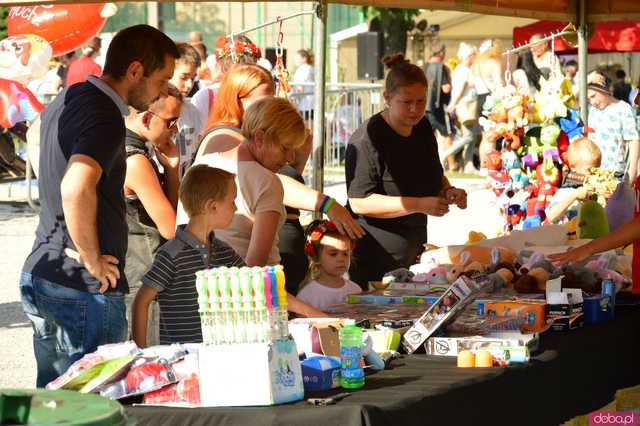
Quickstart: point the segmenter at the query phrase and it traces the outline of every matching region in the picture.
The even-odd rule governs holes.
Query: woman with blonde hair
[[[231,223],[227,228],[216,231],[216,236],[230,245],[245,261],[248,266],[276,265],[281,261],[278,249],[278,233],[285,221],[286,215],[283,202],[284,188],[275,173],[282,167],[293,159],[295,150],[303,145],[306,133],[304,123],[299,113],[287,100],[270,96],[266,96],[252,103],[246,110],[238,138],[243,140],[233,149],[205,154],[196,159],[196,164],[204,164],[234,173],[238,190],[235,202],[237,209]],[[301,302],[293,296],[288,296],[289,310],[305,316],[324,316],[323,313]]]
[[[303,252],[304,246],[304,232],[299,222],[299,209],[325,213],[336,225],[340,232],[345,233],[351,238],[360,238],[363,234],[363,230],[344,207],[328,196],[305,186],[301,175],[310,153],[311,139],[307,136],[303,145],[294,153],[293,160],[279,171],[278,175],[285,189],[284,202],[287,207],[287,221],[282,230],[280,245],[280,251],[283,255],[283,263],[288,279],[288,290],[295,293],[299,284],[304,278],[308,265],[306,257]],[[202,141],[197,157],[216,152],[223,152],[234,149],[243,142],[244,138],[240,131],[244,112],[252,103],[266,96],[272,96],[274,92],[274,84],[270,75],[264,68],[254,65],[236,65],[224,78],[218,94],[220,101],[216,103],[209,119],[209,128]]]

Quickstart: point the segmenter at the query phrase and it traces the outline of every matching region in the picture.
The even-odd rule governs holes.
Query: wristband
[[[318,208],[318,211],[322,213],[324,212],[324,209],[327,202],[329,201],[330,197],[326,195],[324,195],[320,204]]]
[[[328,215],[329,210],[331,209],[336,202],[337,201],[333,198],[329,198],[329,199],[325,205],[324,206],[322,211],[323,213]]]

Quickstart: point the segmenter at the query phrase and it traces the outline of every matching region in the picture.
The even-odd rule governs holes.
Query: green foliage
[[[7,20],[9,12],[10,7],[0,7],[0,39],[3,39],[7,37]]]
[[[407,36],[411,24],[414,17],[420,14],[418,9],[387,8],[363,6],[362,10],[365,17],[369,23],[369,31],[381,31],[383,34],[384,55],[399,53],[406,54]]]

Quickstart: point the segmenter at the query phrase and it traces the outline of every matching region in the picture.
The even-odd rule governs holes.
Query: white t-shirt
[[[332,288],[323,285],[314,280],[303,286],[296,296],[300,300],[320,310],[325,310],[329,307],[336,304],[345,303],[346,296],[353,294],[358,294],[362,292],[362,289],[357,284],[345,278],[343,287],[337,288]]]
[[[295,83],[314,83],[314,69],[311,65],[307,64],[303,64],[299,66],[294,74],[293,81]],[[301,111],[309,111],[313,109],[314,100],[313,96],[309,95],[300,97],[300,100],[298,104],[298,109]],[[296,92],[313,92],[313,87],[307,85],[305,86],[300,86],[301,90],[296,89]]]
[[[214,83],[208,87],[199,89],[191,99],[191,103],[196,109],[198,111],[203,128],[203,132],[205,130],[209,119],[210,109],[212,109],[220,83]]]
[[[202,135],[204,123],[201,120],[201,116],[195,106],[189,102],[184,102],[182,108],[180,116],[178,131],[175,136],[175,142],[178,146],[180,157],[180,164],[179,171],[181,177],[186,171],[193,162],[199,146],[199,142]]]
[[[278,235],[286,217],[283,200],[284,192],[280,179],[273,173],[255,161],[240,161],[223,157],[218,153],[204,154],[195,161],[194,165],[203,164],[225,170],[236,175],[235,180],[238,190],[236,200],[237,210],[231,223],[226,229],[216,230],[216,237],[227,243],[244,259],[246,258],[251,238],[253,225],[257,214],[262,212],[273,211],[280,214],[280,218],[273,242],[269,252],[267,264],[276,266],[280,261],[278,243],[279,239]],[[187,223],[187,217],[181,205],[178,210],[178,224]]]

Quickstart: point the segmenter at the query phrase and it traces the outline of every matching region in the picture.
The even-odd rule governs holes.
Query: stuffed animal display
[[[553,76],[548,79],[540,78],[540,90],[533,96],[528,93],[519,93],[515,86],[508,84],[490,96],[485,105],[486,109],[479,121],[485,131],[496,140],[494,149],[483,153],[484,167],[488,169],[487,186],[495,193],[503,219],[502,232],[507,235],[514,230],[535,228],[548,223],[545,212],[562,181],[563,169],[568,169],[567,152],[571,141],[585,134],[585,129],[575,109],[576,102],[571,89],[571,83],[562,77]]]

